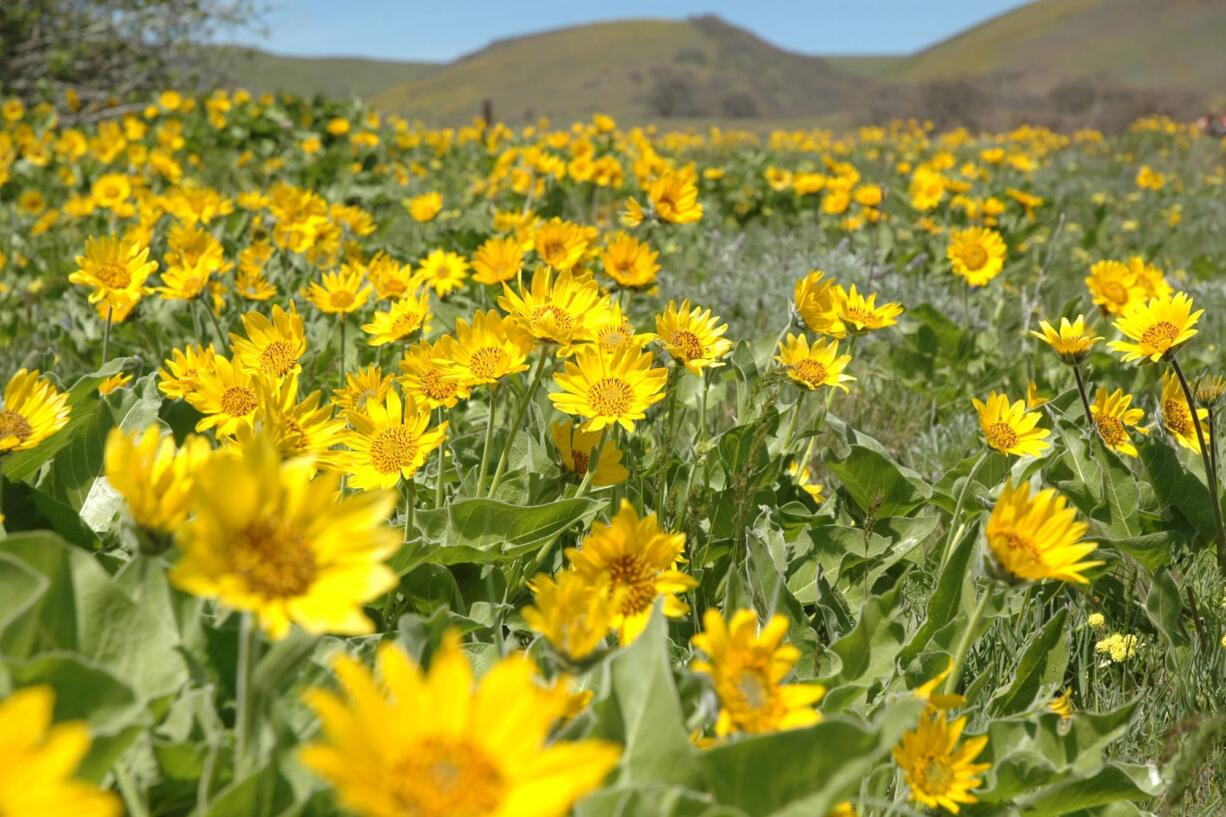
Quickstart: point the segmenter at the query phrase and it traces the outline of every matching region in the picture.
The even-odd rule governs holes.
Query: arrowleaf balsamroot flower
[[[524,250],[520,242],[513,237],[492,237],[486,241],[477,249],[472,258],[473,280],[480,284],[494,285],[516,279],[523,266]]]
[[[610,632],[614,618],[620,609],[626,589],[611,593],[607,576],[599,576],[592,583],[573,570],[563,570],[555,578],[543,573],[535,577],[528,583],[535,596],[534,604],[523,610],[524,621],[535,631],[545,637],[555,651],[572,661],[582,661],[596,649]]]
[[[394,377],[386,373],[376,364],[370,364],[353,372],[347,373],[345,386],[332,392],[331,403],[345,412],[365,412],[371,402],[383,403],[394,381]]]
[[[622,231],[617,231],[608,242],[601,256],[602,265],[606,275],[613,279],[619,286],[634,289],[644,289],[655,284],[660,266],[657,260],[659,255],[658,251],[653,251],[649,245]]]
[[[607,579],[610,594],[622,594],[620,607],[612,623],[623,646],[632,642],[646,626],[657,598],[663,597],[663,614],[675,618],[686,614],[690,608],[677,594],[687,592],[697,586],[697,581],[676,568],[683,560],[685,534],[662,531],[654,513],[641,518],[629,502],[623,498],[618,512],[608,524],[595,522],[590,533],[577,548],[567,549],[566,556],[572,569],[591,585]]]
[[[499,306],[526,331],[536,339],[569,347],[573,341],[591,340],[590,326],[608,309],[608,301],[590,275],[574,273],[566,268],[555,277],[550,267],[539,267],[533,275],[530,287],[526,288],[520,283],[518,294],[508,285],[504,284],[504,293],[498,300]]]
[[[1128,266],[1120,262],[1112,260],[1101,260],[1092,265],[1089,274],[1084,280],[1093,302],[1109,315],[1119,316],[1135,303],[1143,303],[1146,298],[1146,290],[1139,284],[1136,272]]]
[[[100,314],[105,317],[110,309],[113,322],[121,322],[141,299],[153,291],[145,285],[149,277],[157,268],[157,262],[148,260],[149,248],[119,236],[86,239],[84,254],[76,257],[77,270],[69,275],[70,283],[93,288],[87,300],[97,306]]]
[[[980,775],[992,766],[988,763],[974,763],[989,741],[986,736],[970,738],[958,745],[967,721],[965,716],[952,721],[941,711],[929,709],[921,714],[917,727],[903,734],[900,742],[893,750],[894,759],[901,770],[913,800],[929,808],[943,808],[956,814],[962,805],[978,802],[972,792],[980,783]]]
[[[393,492],[362,493],[337,500],[339,475],[325,472],[313,479],[314,465],[308,458],[283,462],[271,438],[256,436],[248,447],[219,450],[196,473],[191,500],[194,516],[175,533],[183,555],[170,572],[171,583],[192,594],[213,598],[234,609],[254,613],[265,632],[273,639],[283,638],[295,622],[309,633],[368,634],[374,627],[362,612],[362,606],[397,584],[395,574],[383,562],[401,543],[401,534],[384,524],[397,499]]]
[[[615,423],[632,432],[635,421],[645,419],[647,408],[665,397],[664,390],[668,375],[664,368],[652,366],[652,355],[630,348],[608,354],[592,343],[579,346],[573,359],[565,362],[563,370],[554,375],[555,382],[561,387],[561,391],[549,394],[550,399],[559,411],[588,419],[580,428],[584,431],[598,431]]]
[[[1045,342],[1063,362],[1070,364],[1079,363],[1089,354],[1095,344],[1104,338],[1095,335],[1086,325],[1086,318],[1079,314],[1071,324],[1067,318],[1062,317],[1058,330],[1045,320],[1040,322],[1040,331],[1030,331],[1031,335]]]
[[[183,349],[172,349],[170,357],[164,361],[164,367],[158,370],[158,389],[167,397],[174,399],[188,399],[199,390],[201,378],[215,372],[217,356],[212,343],[207,346],[189,345]]]
[[[845,383],[856,380],[852,376],[845,374],[844,370],[851,359],[850,354],[838,355],[838,341],[817,340],[810,346],[808,339],[802,334],[798,335],[788,334],[787,339],[779,344],[779,353],[774,359],[784,368],[791,379],[810,390],[828,386],[848,391]]]
[[[813,706],[826,692],[820,684],[782,684],[783,679],[792,672],[799,658],[799,650],[793,645],[783,643],[788,631],[788,619],[776,614],[759,630],[757,612],[749,609],[737,610],[728,623],[718,609],[707,609],[703,620],[704,630],[692,638],[693,645],[708,657],[692,663],[693,669],[711,679],[720,702],[720,710],[716,725],[716,734],[721,737],[734,733],[762,733],[808,726],[821,720]]]
[[[1099,388],[1091,408],[1091,413],[1099,434],[1107,447],[1122,454],[1132,457],[1138,456],[1137,450],[1131,441],[1127,429],[1134,426],[1141,434],[1148,434],[1148,429],[1137,425],[1144,417],[1143,409],[1131,407],[1132,397],[1121,389],[1117,389],[1108,396],[1106,388]]]
[[[319,310],[327,314],[346,315],[361,308],[371,296],[373,290],[369,284],[364,283],[362,273],[356,270],[340,271],[324,273],[321,282],[311,282],[305,293],[305,297]]]
[[[794,287],[793,300],[795,309],[809,330],[818,334],[831,334],[840,321],[834,311],[834,292],[837,285],[820,270],[812,270],[808,275],[798,280]]]
[[[1193,301],[1186,293],[1179,292],[1170,296],[1153,298],[1147,302],[1134,304],[1114,323],[1115,327],[1132,341],[1111,341],[1109,345],[1113,351],[1123,352],[1124,362],[1137,361],[1159,362],[1197,333],[1195,326],[1204,310],[1193,311]]]
[[[12,451],[25,451],[33,448],[67,425],[72,410],[68,405],[68,394],[59,390],[37,370],[31,371],[23,368],[17,371],[6,385],[0,409],[0,455]]]
[[[470,397],[470,387],[448,376],[454,365],[443,359],[444,345],[440,342],[431,343],[422,341],[406,350],[399,366],[401,373],[399,380],[406,396],[431,409],[454,407],[462,399]]]
[[[1089,583],[1082,573],[1104,562],[1083,560],[1096,549],[1095,543],[1082,541],[1088,525],[1076,520],[1076,510],[1067,506],[1067,500],[1053,489],[1043,489],[1032,495],[1029,483],[1014,485],[1010,479],[1005,485],[988,519],[985,535],[995,565],[1014,581],[1039,581],[1055,579],[1078,584]]]
[[[353,430],[345,436],[346,444],[352,452],[347,458],[351,486],[362,490],[393,489],[401,479],[411,480],[433,451],[444,441],[447,425],[445,421],[427,432],[430,416],[429,410],[419,412],[411,398],[406,405],[394,388],[388,391],[385,403],[367,401],[365,412],[350,412],[347,417]]]
[[[837,284],[832,291],[832,309],[836,321],[828,332],[831,336],[841,339],[850,334],[875,330],[895,325],[898,317],[904,311],[900,303],[890,302],[877,306],[877,293],[866,296],[860,294],[853,283],[849,291]]]
[[[253,415],[259,404],[258,393],[258,376],[251,375],[225,357],[217,356],[213,362],[213,369],[199,372],[199,382],[196,390],[187,396],[187,401],[205,416],[197,423],[196,431],[204,431],[212,428],[217,436],[233,436],[241,426],[251,424]]]
[[[253,310],[241,316],[247,338],[231,333],[230,338],[234,359],[251,374],[261,373],[280,378],[299,368],[299,360],[307,349],[302,319],[291,302],[289,311],[274,305],[271,311],[271,319]]]
[[[1169,371],[1162,371],[1161,412],[1164,427],[1182,447],[1200,453],[1201,446],[1191,409],[1177,377]],[[1201,425],[1201,433],[1208,441],[1208,409],[1199,406],[1195,411],[1196,423]]]
[[[420,293],[407,295],[393,302],[389,309],[375,312],[370,323],[363,325],[362,330],[370,336],[369,344],[376,347],[403,340],[419,330],[428,332],[430,315],[427,292],[421,291]]]
[[[550,432],[564,469],[581,481],[593,466],[591,459],[602,435],[596,431],[583,431],[576,428],[574,422],[569,420],[558,420],[551,425]],[[604,487],[624,482],[630,474],[622,463],[622,452],[609,440],[599,449],[599,458],[594,467],[592,484],[598,487]]]
[[[947,256],[951,263],[953,273],[964,279],[969,286],[976,287],[985,285],[998,275],[1003,268],[1007,250],[1005,243],[998,232],[980,227],[971,227],[966,229],[952,231],[947,252]]]
[[[468,262],[464,257],[456,253],[435,248],[422,260],[411,282],[412,287],[429,286],[440,298],[464,286],[464,282],[468,277]]]
[[[548,694],[538,681],[532,661],[520,654],[496,662],[477,685],[456,633],[447,634],[426,673],[393,642],[378,648],[378,678],[348,655],[339,655],[334,664],[342,695],[318,687],[307,692],[304,700],[322,722],[322,737],[301,751],[302,764],[333,786],[344,807],[364,817],[514,817],[529,814],[539,817],[562,817],[581,796],[598,787],[620,758],[621,747],[601,740],[557,741],[549,738],[570,707],[570,695]]]
[[[694,223],[702,219],[704,209],[698,201],[698,191],[691,173],[667,172],[654,180],[648,188],[647,194],[656,217],[663,221],[676,224]]]
[[[581,261],[587,249],[589,241],[585,229],[579,225],[555,217],[537,227],[533,237],[535,252],[542,262],[552,268],[561,271],[571,270]]]
[[[142,432],[127,433],[116,426],[108,435],[104,451],[104,473],[111,486],[123,496],[133,520],[147,530],[170,533],[186,520],[190,507],[191,490],[195,473],[213,452],[208,440],[202,436],[188,435],[180,447],[176,447],[173,435],[163,435],[159,426],[151,425]]]
[[[720,324],[718,317],[712,315],[711,310],[698,307],[691,309],[689,300],[684,300],[679,307],[674,301],[670,301],[663,312],[655,317],[656,335],[670,356],[692,374],[699,377],[705,368],[714,368],[724,365],[724,359],[732,350],[733,342],[723,336],[728,330],[727,324]]]
[[[448,378],[466,387],[495,383],[507,375],[525,371],[528,367],[526,360],[534,341],[512,318],[502,316],[495,310],[475,311],[471,324],[462,318],[456,321],[455,334],[441,337],[435,347],[440,365],[446,366]]]
[[[1005,454],[1020,456],[1040,456],[1051,446],[1045,439],[1051,434],[1049,430],[1036,427],[1042,416],[1039,412],[1027,412],[1024,399],[1011,403],[1004,393],[990,392],[986,403],[972,397],[973,404],[977,411],[985,439],[991,448]]]

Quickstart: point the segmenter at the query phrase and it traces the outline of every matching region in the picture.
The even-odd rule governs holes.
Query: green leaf
[[[1131,556],[1152,572],[1169,563],[1175,550],[1185,545],[1186,539],[1173,529],[1127,538],[1113,538],[1108,541],[1116,549]]]
[[[8,554],[0,553],[0,654],[11,657],[18,657],[10,645],[14,641],[27,643],[31,640],[29,633],[10,639],[8,631],[10,627],[27,629],[35,624],[35,619],[27,614],[50,585],[48,580],[19,559]]]
[[[1183,467],[1174,449],[1163,440],[1151,439],[1142,441],[1137,447],[1140,457],[1148,475],[1148,481],[1160,503],[1166,508],[1175,509],[1195,527],[1202,540],[1212,541],[1215,535],[1215,522],[1208,492],[1203,482]]]
[[[1104,497],[1105,525],[1108,532],[1111,536],[1130,537],[1137,535],[1141,531],[1138,519],[1139,493],[1135,477],[1119,456],[1108,450],[1097,435],[1094,441],[1099,460],[1106,465],[1102,470],[1102,492]]]
[[[831,646],[830,650],[841,660],[841,667],[837,673],[822,680],[828,687],[847,685],[865,686],[892,672],[895,660],[907,631],[896,614],[900,591],[896,589],[881,596],[870,598],[862,607],[859,621],[853,630]],[[835,702],[831,699],[827,701],[827,708]]]
[[[1043,687],[1059,682],[1063,676],[1069,659],[1068,634],[1066,627],[1067,608],[1063,608],[1031,637],[1014,673],[1012,681],[1007,688],[992,699],[989,710],[996,716],[1017,714],[1030,707]]]
[[[903,469],[883,455],[862,445],[853,445],[845,458],[830,463],[829,468],[841,482],[863,513],[877,518],[893,516],[904,516],[931,496],[931,489],[913,473],[904,474]]]
[[[744,813],[738,809],[724,808],[713,805],[709,796],[683,787],[656,783],[647,783],[633,786],[618,785],[601,788],[582,799],[575,806],[575,817],[743,817]]]
[[[1154,574],[1145,603],[1146,613],[1150,620],[1162,635],[1170,648],[1183,648],[1191,645],[1181,620],[1183,609],[1183,602],[1180,590],[1169,572],[1163,569]]]
[[[1019,800],[1020,814],[1026,817],[1058,817],[1071,814],[1079,810],[1125,800],[1140,801],[1147,800],[1159,791],[1161,787],[1151,782],[1148,767],[1136,765],[1112,764],[1104,767],[1092,776],[1059,783]]]
[[[900,661],[904,666],[910,664],[928,644],[934,635],[952,622],[963,608],[968,584],[973,581],[972,560],[979,537],[978,525],[970,525],[959,541],[954,543],[953,550],[938,579],[936,587],[928,599],[925,619],[900,654]]]

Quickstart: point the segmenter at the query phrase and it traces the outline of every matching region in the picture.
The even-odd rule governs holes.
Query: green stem
[[[346,383],[346,368],[345,364],[346,350],[346,314],[340,313],[339,318],[340,322],[339,345],[340,343],[339,358],[339,369],[340,379],[339,388],[344,388]]]
[[[1207,417],[1209,433],[1209,437],[1210,463],[1213,475],[1213,479],[1217,481],[1219,477],[1218,454],[1218,448],[1216,438],[1216,431],[1215,414],[1213,406],[1207,407]]]
[[[669,459],[671,459],[673,438],[672,434],[673,422],[678,387],[675,367],[669,367],[668,372],[668,378],[666,386],[667,396],[667,418],[658,447],[658,456],[660,460],[655,469],[657,473],[658,484],[657,489],[657,512],[663,515],[667,496],[668,479],[667,481]]]
[[[507,466],[510,452],[514,438],[534,397],[542,378],[548,356],[543,347],[536,365],[531,376],[529,385],[516,408],[492,478],[490,487],[487,495],[493,497],[495,491],[499,484]]]
[[[410,541],[413,528],[413,520],[416,490],[416,486],[415,479],[409,479],[406,486],[404,520],[404,526],[403,530],[405,543]]]
[[[709,370],[704,370],[703,377],[703,386],[700,399],[698,423],[693,461],[688,473],[678,518],[675,528],[679,530],[684,529],[687,518],[690,494],[693,487],[694,475],[700,468],[705,469],[706,452],[705,448],[706,438],[708,399],[710,376]]]
[[[104,330],[102,348],[102,364],[104,367],[109,360],[109,339],[112,322],[113,307],[108,304],[107,314],[104,325]]]
[[[984,613],[991,596],[991,585],[984,591],[970,617],[965,631],[957,646],[954,657],[952,669],[946,683],[945,689],[947,693],[952,694],[956,693],[961,677],[969,647],[974,638],[975,632]]]
[[[575,495],[576,498],[581,497],[586,494],[590,486],[605,443],[609,427],[605,426],[601,431],[601,434],[596,446],[593,449],[589,465]]]
[[[792,414],[785,432],[780,449],[780,456],[785,455],[790,445],[796,426],[797,422],[807,390],[803,389],[798,392],[798,396],[792,410]]]
[[[435,503],[434,507],[437,509],[442,507],[444,494],[445,451],[446,442],[445,440],[436,448],[436,457],[437,471],[435,493]],[[437,424],[442,422],[443,414],[443,409],[439,408]]]
[[[966,497],[970,486],[973,482],[979,470],[987,459],[990,452],[985,448],[976,459],[960,490],[956,501],[955,508],[950,520],[950,531],[943,548],[940,565],[942,571],[951,554],[956,542],[964,527],[960,520]]]
[[[252,612],[241,613],[237,664],[236,669],[236,708],[235,731],[236,748],[235,761],[235,779],[240,779],[251,769],[254,738],[253,680],[259,649],[259,633]]]
[[[1176,358],[1172,354],[1170,362],[1180,382],[1196,432],[1209,489],[1216,530],[1217,558],[1221,575],[1226,578],[1226,535],[1219,498],[1219,489],[1217,475],[1212,466],[1210,453],[1201,423],[1197,416],[1196,403],[1186,378]]]
[[[490,398],[484,442],[477,481],[474,491],[476,496],[481,496],[482,489],[488,469],[490,454],[492,447],[493,431],[496,412],[498,388],[496,383],[490,386]]]
[[[129,817],[148,817],[149,811],[142,792],[137,787],[126,766],[122,762],[115,765],[113,772],[117,786]]]
[[[1080,364],[1072,364],[1078,390],[1085,414],[1089,430],[1092,431],[1096,429],[1096,425],[1084,380],[1080,370]]]

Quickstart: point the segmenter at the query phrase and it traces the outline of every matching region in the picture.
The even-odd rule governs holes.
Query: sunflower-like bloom
[[[703,207],[698,201],[698,192],[692,174],[679,172],[666,172],[653,181],[649,187],[647,193],[656,217],[663,221],[676,224],[694,223],[702,219]]]
[[[410,294],[413,271],[411,265],[402,263],[381,251],[373,256],[365,267],[366,278],[374,287],[376,297],[381,300],[395,300]]]
[[[1112,341],[1108,344],[1113,350],[1123,353],[1125,362],[1137,360],[1155,362],[1162,360],[1197,333],[1195,326],[1204,310],[1193,311],[1192,299],[1180,291],[1172,296],[1152,299],[1145,303],[1135,303],[1114,323],[1115,327],[1134,342]]]
[[[119,428],[112,428],[108,435],[104,451],[104,473],[108,482],[123,496],[134,522],[148,530],[169,534],[185,521],[189,512],[191,491],[195,474],[213,451],[206,438],[190,434],[177,449],[172,435],[162,435],[159,426],[151,425],[142,432],[127,433]]]
[[[859,293],[854,283],[848,291],[838,284],[832,290],[832,310],[835,320],[827,333],[836,338],[842,339],[850,333],[871,331],[895,325],[898,317],[904,311],[902,306],[894,301],[876,306],[877,293],[872,294],[867,297]]]
[[[1027,409],[1036,409],[1048,403],[1049,398],[1041,394],[1037,385],[1034,381],[1029,381],[1027,387],[1027,395],[1025,399]]]
[[[182,350],[173,349],[170,357],[164,361],[164,367],[158,370],[158,388],[167,397],[174,399],[187,399],[199,389],[201,377],[212,373],[216,368],[217,355],[211,342],[207,347],[196,345],[189,345]]]
[[[383,403],[394,381],[394,376],[385,373],[377,364],[370,364],[346,375],[346,385],[332,393],[331,402],[343,411],[365,412],[368,404],[374,402]]]
[[[344,808],[364,817],[512,817],[529,814],[539,817],[562,817],[579,798],[598,787],[619,760],[621,747],[600,740],[550,741],[551,733],[570,705],[567,695],[547,694],[536,680],[534,664],[525,656],[515,655],[495,662],[475,688],[473,674],[455,632],[446,634],[426,673],[399,647],[388,641],[378,649],[379,678],[343,652],[333,664],[343,695],[317,687],[304,697],[321,722],[322,738],[300,752],[303,764],[334,787]]]
[[[788,334],[785,341],[781,342],[775,360],[784,367],[789,377],[809,390],[814,390],[824,386],[839,388],[846,392],[848,388],[844,383],[856,380],[852,376],[845,374],[844,370],[851,359],[850,354],[838,355],[838,341],[817,340],[810,346],[807,336]]]
[[[527,332],[537,339],[567,347],[574,341],[591,340],[591,325],[608,310],[608,299],[589,275],[583,274],[576,275],[569,269],[562,270],[555,279],[551,267],[539,267],[533,275],[530,288],[520,284],[518,294],[504,283],[504,294],[498,300],[499,306]]]
[[[534,246],[537,256],[547,265],[559,271],[571,270],[579,263],[587,250],[589,242],[586,231],[579,225],[555,217],[539,226],[534,233]]]
[[[404,206],[414,220],[420,223],[425,223],[433,220],[443,208],[443,200],[441,194],[436,191],[432,191],[404,200]]]
[[[528,368],[526,360],[533,344],[532,338],[513,318],[501,316],[497,311],[491,310],[474,312],[472,323],[462,319],[457,320],[454,334],[441,337],[435,347],[440,365],[447,367],[447,377],[467,387],[495,383],[505,376],[523,371]]]
[[[1056,579],[1072,583],[1085,584],[1089,581],[1081,574],[1088,569],[1101,565],[1102,561],[1082,561],[1095,550],[1095,544],[1081,541],[1088,525],[1076,520],[1075,509],[1067,507],[1067,500],[1053,489],[1040,490],[1032,496],[1029,484],[1023,483],[1015,487],[1010,479],[1004,486],[987,522],[985,536],[995,564],[1010,580],[1033,581]]]
[[[71,777],[89,750],[91,740],[89,725],[82,721],[73,721],[52,725],[55,693],[50,686],[34,686],[17,690],[0,703],[0,749],[5,760],[0,766],[0,813],[12,817],[41,817],[45,815],[71,815],[75,817],[118,817],[124,812],[119,798],[90,784]]]
[[[582,480],[592,466],[591,459],[602,435],[598,431],[579,431],[571,420],[558,420],[551,425],[551,436],[557,449],[563,468],[574,475],[577,479]],[[607,440],[599,451],[591,483],[600,488],[624,482],[630,475],[622,463],[622,453],[611,440]]]
[[[799,658],[799,650],[793,645],[783,643],[788,631],[788,620],[782,615],[774,615],[759,632],[757,612],[747,609],[737,610],[727,624],[719,610],[707,609],[703,619],[704,631],[691,638],[692,645],[706,654],[707,659],[693,662],[692,669],[710,677],[720,702],[720,709],[715,729],[719,737],[735,733],[764,733],[807,726],[820,721],[820,714],[812,707],[825,694],[825,688],[817,684],[782,684],[783,679],[792,672]]]
[[[470,386],[448,375],[453,372],[454,364],[444,361],[445,345],[440,342],[432,343],[421,341],[406,351],[398,366],[402,374],[399,380],[406,396],[411,397],[418,403],[430,409],[452,408],[461,400],[467,400],[471,393]]]
[[[1045,320],[1040,322],[1040,331],[1030,331],[1031,335],[1047,343],[1059,358],[1067,364],[1076,364],[1083,360],[1090,352],[1095,344],[1104,338],[1093,334],[1093,330],[1086,327],[1086,318],[1079,314],[1071,324],[1067,318],[1062,316],[1058,330]]]
[[[642,350],[645,345],[655,339],[655,333],[639,333],[623,313],[621,305],[616,301],[609,301],[609,308],[592,323],[591,333],[593,342],[605,352],[611,354],[623,348],[637,350]]]
[[[98,392],[100,396],[106,396],[128,386],[134,379],[132,374],[124,372],[120,372],[105,379],[98,386]]]
[[[839,324],[839,320],[834,310],[834,293],[837,285],[820,270],[814,270],[798,281],[794,287],[793,300],[796,311],[810,331],[824,335],[832,334]]]
[[[309,633],[367,634],[373,632],[373,625],[362,612],[362,606],[395,585],[397,576],[382,562],[401,544],[400,534],[384,524],[396,501],[393,492],[361,493],[337,501],[339,476],[326,471],[313,479],[314,465],[306,458],[282,462],[273,441],[258,435],[246,449],[232,448],[217,452],[198,470],[192,492],[193,517],[176,532],[183,556],[170,572],[171,583],[190,593],[216,599],[234,609],[254,613],[265,632],[273,639],[283,638],[294,622]]]
[[[372,294],[372,287],[364,282],[361,271],[346,269],[340,271],[324,273],[321,282],[311,282],[304,294],[307,299],[322,312],[329,314],[346,315],[359,309],[365,304]]]
[[[623,499],[618,512],[607,525],[599,522],[594,523],[591,532],[578,547],[567,549],[566,555],[572,569],[591,585],[607,580],[610,594],[620,594],[621,604],[611,624],[623,645],[632,642],[646,626],[656,599],[662,596],[664,614],[673,618],[685,615],[690,608],[678,595],[696,587],[698,582],[676,568],[683,560],[685,534],[670,534],[661,529],[654,512],[641,519],[629,501]]]
[[[571,570],[564,570],[554,577],[541,573],[528,583],[534,594],[534,603],[522,611],[527,625],[547,639],[555,651],[572,661],[582,661],[598,647],[611,630],[613,620],[621,606],[622,598],[610,592],[608,576],[599,576],[594,584],[590,583],[581,575]]]
[[[1117,388],[1109,396],[1106,389],[1100,387],[1097,391],[1094,402],[1091,406],[1091,413],[1100,436],[1108,448],[1130,457],[1137,457],[1138,453],[1129,436],[1127,428],[1134,427],[1142,434],[1148,434],[1148,429],[1137,425],[1144,418],[1144,411],[1140,408],[1131,408],[1132,396]]]
[[[6,385],[0,409],[0,454],[32,449],[68,424],[71,411],[68,401],[68,394],[59,390],[37,370],[31,371],[23,368],[16,372]]]
[[[1135,277],[1135,283],[1143,291],[1145,299],[1168,296],[1173,293],[1173,289],[1161,270],[1138,256],[1132,256],[1126,264]]]
[[[971,792],[980,785],[980,775],[992,766],[988,763],[974,763],[988,743],[987,736],[973,737],[959,744],[966,722],[965,717],[950,721],[943,712],[927,709],[921,716],[916,728],[903,734],[900,742],[893,750],[893,755],[910,791],[911,799],[929,808],[943,808],[955,814],[960,810],[960,805],[978,802]]]
[[[1060,717],[1062,721],[1066,721],[1070,720],[1075,711],[1072,702],[1072,687],[1065,687],[1063,691],[1054,698],[1048,705],[1048,710]]]
[[[424,290],[416,294],[410,294],[394,302],[388,310],[375,312],[370,323],[363,325],[362,330],[370,336],[369,343],[373,347],[401,341],[421,329],[423,333],[429,331],[430,316],[428,295]]]
[[[119,236],[109,236],[100,238],[92,237],[86,240],[84,254],[76,257],[77,270],[69,275],[68,281],[75,284],[93,288],[87,300],[98,307],[100,314],[111,311],[114,320],[118,322],[118,315],[126,316],[136,304],[153,290],[145,285],[149,277],[157,268],[157,262],[148,260],[149,248]]]
[[[231,333],[230,340],[234,358],[244,369],[253,374],[259,373],[280,378],[300,369],[299,360],[307,349],[303,322],[292,303],[288,311],[279,306],[274,305],[271,311],[271,320],[258,312],[252,311],[241,316],[246,337]]]
[[[645,243],[622,231],[618,231],[611,237],[600,256],[605,273],[619,285],[627,288],[642,289],[655,285],[660,267],[658,260],[659,252],[653,250]]]
[[[792,461],[788,467],[788,474],[798,488],[805,492],[815,504],[821,505],[824,499],[824,488],[821,484],[814,482],[811,469],[807,466],[802,466],[798,461]]]
[[[632,349],[623,349],[612,354],[605,353],[597,345],[585,345],[578,348],[574,359],[565,362],[563,370],[554,375],[555,382],[561,387],[561,391],[550,394],[550,399],[558,410],[568,414],[588,418],[580,428],[584,431],[598,431],[616,422],[628,431],[633,431],[635,421],[644,419],[648,408],[665,397],[664,389],[668,376],[666,369],[652,366],[651,354]]]
[[[1040,456],[1051,446],[1045,439],[1051,434],[1049,430],[1036,427],[1042,416],[1039,412],[1027,412],[1025,401],[1019,400],[1011,404],[1007,395],[992,391],[985,403],[973,397],[972,402],[977,411],[985,439],[991,448],[1002,453],[1018,456]]]
[[[444,441],[447,425],[445,421],[427,432],[430,411],[419,412],[412,400],[405,404],[395,389],[390,389],[384,403],[368,402],[365,412],[350,412],[347,417],[353,429],[344,439],[352,453],[347,459],[351,486],[363,490],[388,489],[395,487],[401,479],[411,480],[430,455]]]
[[[1136,272],[1121,262],[1110,260],[1103,260],[1092,265],[1089,274],[1085,279],[1085,283],[1094,303],[1111,315],[1122,315],[1131,305],[1146,301],[1146,290],[1139,284]]]
[[[258,405],[251,424],[239,426],[234,441],[241,447],[248,447],[253,436],[261,434],[268,436],[274,443],[283,459],[304,458],[311,460],[317,467],[336,468],[342,453],[333,449],[341,441],[347,423],[335,416],[331,404],[323,403],[322,394],[318,389],[298,402],[299,384],[299,372],[292,372],[289,376],[280,380],[265,378],[257,381]]]
[[[210,282],[210,274],[203,272],[198,268],[192,267],[187,268],[175,266],[167,269],[162,275],[162,285],[155,289],[163,300],[191,300],[201,295]]]
[[[218,437],[233,436],[241,426],[251,424],[254,413],[259,404],[257,376],[248,373],[225,357],[216,356],[212,371],[201,372],[197,389],[187,397],[187,401],[205,416],[196,425],[197,432],[213,428]]]
[[[691,306],[687,298],[678,306],[674,301],[670,301],[663,312],[655,317],[656,335],[672,359],[682,365],[693,375],[700,376],[705,368],[714,368],[724,365],[724,358],[732,351],[733,343],[724,336],[728,329],[710,310]]]
[[[947,255],[951,263],[953,273],[963,278],[970,287],[977,287],[985,285],[999,274],[1003,268],[1007,250],[1005,243],[1000,234],[993,230],[980,227],[972,227],[951,232]]]
[[[520,241],[513,237],[492,237],[484,242],[475,252],[472,260],[473,280],[483,285],[495,285],[516,279],[523,267],[524,249]]]
[[[952,671],[953,661],[951,657],[943,670],[939,672],[932,678],[922,684],[913,691],[913,695],[918,699],[925,701],[930,708],[937,710],[944,710],[953,709],[964,705],[966,701],[964,696],[952,693],[940,693],[943,684]]]
[[[1199,453],[1201,448],[1196,426],[1200,425],[1201,434],[1208,441],[1208,409],[1199,407],[1195,409],[1196,422],[1193,422],[1193,414],[1177,377],[1168,371],[1163,371],[1162,376],[1161,401],[1161,413],[1164,427],[1181,446]]]
[[[413,287],[429,286],[440,298],[462,287],[468,276],[468,261],[457,253],[437,249],[430,252],[420,263],[411,283]]]

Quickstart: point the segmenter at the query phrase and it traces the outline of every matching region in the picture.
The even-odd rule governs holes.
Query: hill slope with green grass
[[[839,70],[824,59],[785,52],[748,32],[711,16],[684,20],[633,20],[585,25],[495,42],[486,48],[376,96],[373,101],[382,109],[434,124],[467,122],[480,113],[484,99],[490,100],[496,118],[513,123],[529,122],[543,115],[558,121],[604,112],[628,122],[678,118],[748,119],[787,116],[820,116],[845,108],[867,80]]]
[[[279,55],[248,47],[224,47],[218,49],[220,66],[227,76],[232,77],[235,85],[256,92],[287,92],[309,97],[318,94],[329,98],[370,97],[402,83],[424,75],[439,67],[433,63],[378,60],[347,57],[303,57]]]

